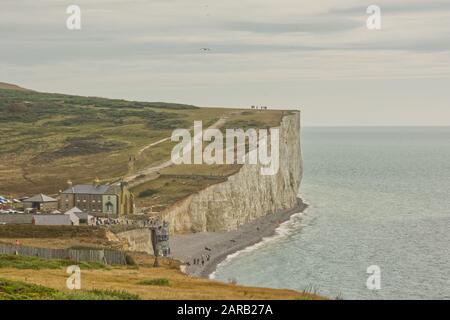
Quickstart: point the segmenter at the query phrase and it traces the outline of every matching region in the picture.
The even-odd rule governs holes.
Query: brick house
[[[74,207],[78,208],[84,212],[88,213],[94,216],[111,216],[115,217],[125,215],[129,215],[134,213],[134,198],[124,183],[109,184],[101,185],[97,181],[93,184],[81,184],[73,186],[69,180],[69,188],[63,191],[60,195],[59,209],[63,211],[66,211]]]

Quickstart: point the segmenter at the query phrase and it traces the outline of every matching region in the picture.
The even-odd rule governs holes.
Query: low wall
[[[9,224],[32,224],[33,216],[32,214],[0,214],[0,223]]]

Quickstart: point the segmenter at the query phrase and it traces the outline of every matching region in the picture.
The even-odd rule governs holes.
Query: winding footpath
[[[160,170],[167,168],[173,165],[172,159],[169,160],[157,165],[148,167],[141,170],[125,177],[123,180],[128,183],[129,187],[131,187],[156,179]],[[145,151],[152,147],[171,140],[171,137],[168,137],[152,143],[140,149],[138,155],[139,156]],[[222,127],[228,120],[228,116],[223,116],[217,121],[215,123],[208,127],[208,129],[217,129]],[[191,145],[191,149],[195,146]]]

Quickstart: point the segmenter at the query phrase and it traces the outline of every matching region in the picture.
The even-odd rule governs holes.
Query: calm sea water
[[[221,264],[214,276],[224,281],[235,279],[239,284],[300,290],[313,287],[318,293],[333,297],[340,296],[346,299],[450,299],[450,128],[421,128],[417,127],[389,128],[305,128],[302,132],[302,141],[304,164],[304,176],[300,194],[310,205],[305,214],[295,216],[278,230],[278,235],[231,257]],[[366,288],[367,268],[372,265],[378,265],[381,269],[381,290],[372,291]]]

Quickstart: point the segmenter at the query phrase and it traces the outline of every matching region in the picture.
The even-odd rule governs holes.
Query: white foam
[[[296,230],[297,222],[298,218],[302,217],[306,213],[307,209],[302,212],[295,213],[290,216],[290,219],[280,224],[275,230],[273,235],[269,237],[265,237],[259,242],[229,255],[221,262],[217,265],[216,270],[219,268],[224,266],[237,257],[243,254],[251,252],[263,247],[272,242],[277,241],[284,238]],[[209,279],[216,279],[216,271],[215,271],[209,275]],[[308,205],[305,201],[304,204]]]

